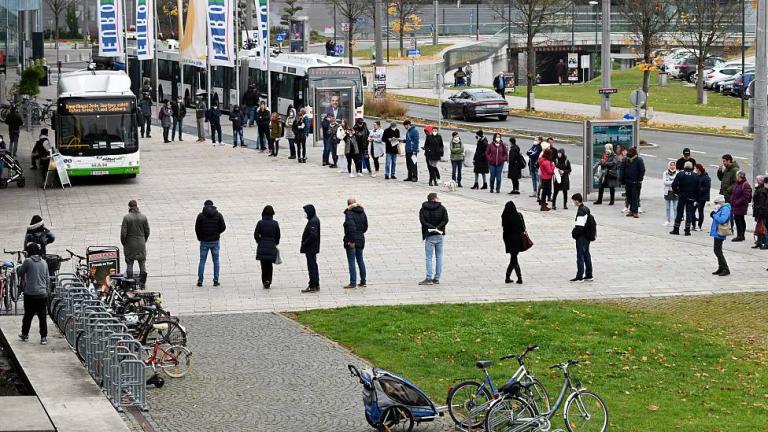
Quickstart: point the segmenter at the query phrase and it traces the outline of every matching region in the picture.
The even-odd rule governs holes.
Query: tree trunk
[[[348,59],[350,65],[354,64],[353,63],[352,37],[354,28],[353,27],[353,20],[349,18],[349,30],[347,39]]]
[[[527,48],[526,71],[527,76],[526,89],[526,110],[531,111],[533,107],[532,106],[531,94],[533,93],[533,88],[535,77],[534,57],[535,55],[532,37],[528,37],[527,42]]]
[[[697,104],[704,104],[704,79],[703,72],[704,68],[703,61],[704,59],[702,55],[697,62],[697,72],[698,76],[697,83]]]
[[[649,88],[649,84],[651,72],[649,68],[652,62],[651,57],[651,49],[650,45],[646,43],[644,46],[644,62],[647,67],[643,74],[642,89],[648,97]],[[645,102],[642,107],[643,109],[647,109],[648,101],[647,97]]]
[[[404,19],[401,15],[399,18],[400,19],[399,34],[399,57],[404,57]]]
[[[58,13],[54,12],[54,16],[55,36],[55,48],[58,49],[59,47],[59,18],[60,12]]]

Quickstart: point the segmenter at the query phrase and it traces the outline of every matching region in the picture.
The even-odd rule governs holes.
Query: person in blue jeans
[[[593,270],[591,256],[589,249],[590,244],[595,238],[593,230],[596,228],[589,223],[590,211],[588,207],[583,204],[583,197],[579,192],[571,196],[574,205],[577,209],[576,221],[572,233],[572,238],[576,241],[577,261],[577,276],[569,281],[574,282],[593,281]]]
[[[392,179],[397,179],[396,174],[396,166],[398,154],[398,144],[400,140],[400,133],[395,122],[391,122],[388,128],[382,133],[382,140],[385,145],[385,180]]]
[[[200,242],[200,259],[198,267],[198,273],[197,286],[202,287],[206,262],[209,250],[212,256],[214,271],[213,286],[220,286],[219,280],[220,272],[219,256],[220,250],[220,235],[226,230],[226,226],[223,215],[216,208],[211,200],[206,200],[202,211],[197,217],[195,228],[197,238]]]
[[[418,284],[420,285],[428,285],[439,284],[442,272],[445,228],[449,220],[447,209],[440,203],[437,193],[428,193],[427,201],[423,203],[419,213],[419,219],[421,224],[422,236],[425,246],[426,278]],[[433,255],[437,264],[434,273],[432,263]]]
[[[530,197],[536,197],[538,190],[538,161],[540,156],[542,152],[541,137],[534,138],[532,146],[528,149],[526,153],[529,158],[529,164],[528,162],[529,171],[531,178],[533,190]]]
[[[344,233],[343,243],[345,248],[349,266],[350,283],[342,288],[351,289],[358,287],[366,287],[366,269],[363,256],[363,252],[365,245],[365,234],[368,228],[368,224],[367,217],[363,208],[354,197],[350,197],[347,201],[347,208],[345,209]],[[358,285],[357,281],[357,276],[355,263],[356,261],[360,271],[360,281]]]

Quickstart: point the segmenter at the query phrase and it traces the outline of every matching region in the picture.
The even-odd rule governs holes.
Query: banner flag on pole
[[[136,30],[137,56],[138,60],[148,60],[154,58],[155,34],[154,36],[155,22],[153,0],[136,0]]]
[[[258,44],[260,56],[259,63],[260,69],[267,70],[267,66],[269,53],[269,22],[268,9],[269,5],[268,0],[254,0],[258,13]]]
[[[184,12],[183,5],[183,0],[177,0],[177,25],[178,27],[177,32],[179,40],[183,39],[184,33],[184,27],[183,10]]]
[[[124,33],[123,25],[124,19],[121,5],[118,0],[98,0],[98,21],[99,43],[99,55],[106,57],[121,57],[125,54],[125,49],[123,41]]]
[[[208,54],[211,66],[234,66],[234,23],[233,0],[207,0],[208,36]]]
[[[187,15],[186,24],[180,44],[181,63],[203,68],[206,67],[206,56],[207,52],[206,41],[206,36],[207,32],[206,27],[206,15],[205,10],[206,0],[189,0]]]

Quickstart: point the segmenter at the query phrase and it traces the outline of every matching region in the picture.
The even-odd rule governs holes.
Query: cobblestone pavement
[[[361,365],[360,360],[323,338],[311,333],[284,317],[270,313],[250,313],[182,317],[190,336],[188,345],[193,352],[193,369],[189,375],[181,379],[166,378],[166,385],[160,389],[150,389],[148,398],[150,406],[149,423],[156,431],[170,432],[179,431],[265,431],[362,432],[374,430],[365,422],[360,385],[348,372],[347,364]],[[445,430],[446,420],[426,426],[414,430],[427,432]],[[136,430],[141,430],[133,419],[129,419]]]

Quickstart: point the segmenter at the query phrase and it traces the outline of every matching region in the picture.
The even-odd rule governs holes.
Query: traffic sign
[[[633,106],[637,108],[645,104],[647,100],[647,94],[642,90],[638,89],[633,91],[630,95],[630,101]]]
[[[430,23],[429,26],[429,32],[434,32],[434,24]]]
[[[367,22],[365,17],[359,17],[354,20],[355,24],[359,24],[363,25]]]
[[[419,57],[421,54],[420,50],[418,49],[408,49],[407,52],[407,57]]]
[[[341,28],[342,32],[349,32],[349,27],[350,27],[348,22],[343,22],[345,23],[341,23]]]
[[[599,94],[613,94],[618,93],[618,89],[616,88],[602,88],[600,89],[599,90]]]
[[[285,39],[287,36],[287,32],[281,32],[276,34],[276,41],[280,42],[285,40]]]
[[[345,50],[344,49],[344,45],[340,43],[338,43],[337,45],[336,43],[335,50],[336,54],[339,55],[343,54]]]

